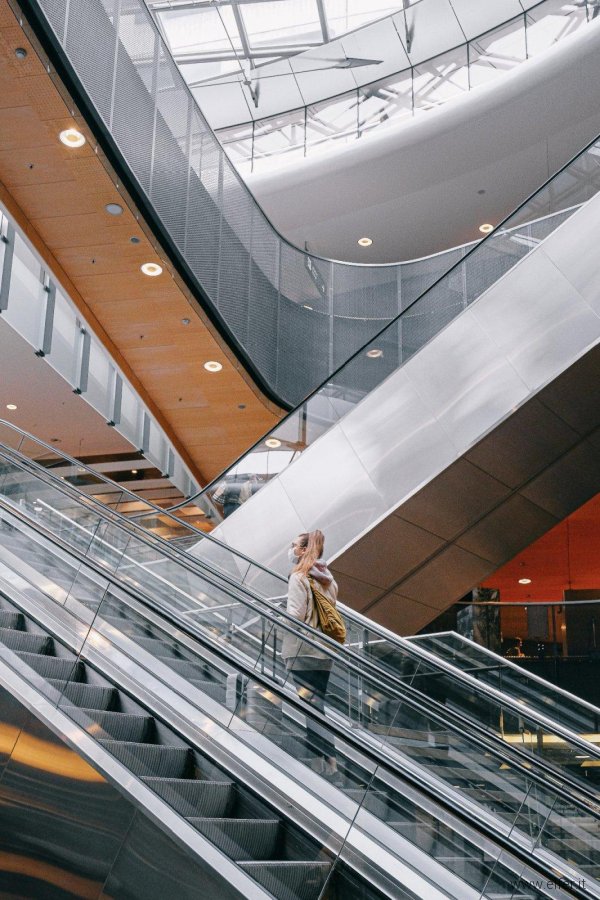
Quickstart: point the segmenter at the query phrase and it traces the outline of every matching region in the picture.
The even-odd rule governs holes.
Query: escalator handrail
[[[507,833],[495,828],[487,819],[477,818],[475,827],[474,822],[465,806],[465,800],[448,787],[445,791],[442,786],[434,785],[420,774],[417,766],[407,766],[405,770],[399,765],[392,766],[388,760],[371,747],[354,747],[352,748],[361,756],[377,766],[377,771],[382,769],[394,778],[408,782],[427,802],[435,804],[434,817],[441,819],[440,813],[447,812],[451,817],[469,828],[470,833],[475,831],[486,840],[500,847],[535,871],[542,872],[547,879],[555,878],[557,873],[556,864],[536,855],[537,844],[530,850],[514,838],[514,828]],[[310,714],[314,719],[337,734],[340,729],[316,709],[311,709]],[[133,596],[135,601],[147,605],[142,597],[135,596],[133,591],[124,586],[118,585],[119,591]],[[262,682],[272,690],[272,685],[258,673],[251,670],[249,676],[256,681]],[[575,881],[575,895],[582,900],[589,900],[590,894],[579,890],[579,881]],[[341,739],[349,745],[356,745],[355,736],[351,731],[347,736],[342,730]],[[59,547],[62,542],[48,532],[48,539]],[[27,518],[20,511],[15,517],[29,525]],[[285,697],[286,703],[298,706],[294,697]],[[369,794],[368,787],[358,808],[360,808]],[[18,599],[10,601],[23,608]],[[218,651],[215,655],[219,655],[227,659],[226,655]],[[85,645],[85,641],[78,655],[79,657]],[[181,696],[176,686],[173,690]],[[97,572],[106,578],[105,572]],[[215,649],[211,645],[210,650],[214,653]],[[96,570],[96,564],[89,567]],[[10,587],[7,593],[10,600]],[[473,839],[467,834],[468,841]],[[80,554],[73,554],[76,558]],[[202,645],[204,641],[197,641]],[[567,861],[567,865],[573,865]]]
[[[488,667],[496,669],[508,668],[529,680],[537,682],[547,688],[549,683],[536,673],[522,668],[510,658],[501,656],[470,639],[453,631],[446,631],[422,635],[423,640],[448,635],[457,638],[465,643],[474,647],[495,661],[495,665]],[[600,709],[585,699],[570,693],[554,683],[550,684],[551,689],[564,695],[565,699],[587,708],[595,717],[600,717]],[[600,602],[600,600],[591,601],[585,600],[583,601],[568,601],[576,605],[587,605]],[[422,636],[417,636],[405,639],[416,645]],[[508,603],[506,605],[523,606],[523,603]],[[555,603],[555,605],[565,606],[565,601]],[[481,671],[480,667],[474,667],[472,671]],[[539,605],[552,605],[543,603]]]
[[[252,594],[250,589],[229,581],[225,592],[233,599],[267,618],[273,626],[281,628],[297,636],[300,628],[303,641],[316,647],[335,661],[343,654],[346,660],[346,666],[353,668],[357,675],[367,674],[375,680],[384,674],[387,686],[392,682],[401,694],[405,686],[398,677],[369,658],[361,656],[348,646],[342,647],[320,631],[318,639],[313,636],[313,629],[299,622],[285,610],[275,606],[268,600]],[[424,660],[434,667],[468,685],[470,689],[512,708],[514,704],[539,726],[555,732],[571,743],[600,759],[600,748],[582,739],[575,732],[545,716],[536,709],[528,707],[524,708],[514,698],[481,681],[410,641],[399,644],[413,658]],[[44,467],[25,457],[21,462],[22,468],[35,467],[36,475],[64,494],[74,493],[77,499],[84,497],[86,509],[90,507],[90,498],[72,485],[67,485],[52,475]],[[174,562],[210,581],[201,566],[195,567],[189,554],[173,553],[169,543],[165,542],[168,557]],[[98,514],[109,523],[111,514],[103,504],[94,502],[100,508]],[[145,531],[139,539],[149,547],[154,545]],[[0,456],[10,459],[13,449],[0,450]],[[227,582],[223,573],[211,573]],[[256,602],[268,607],[257,611]],[[220,580],[215,586],[223,591],[223,584]],[[253,602],[243,592],[255,597]],[[242,596],[237,595],[237,591],[242,591]],[[124,516],[125,523],[130,521]]]
[[[14,516],[24,522],[31,528],[41,534],[51,543],[89,567],[103,578],[108,580],[126,593],[141,599],[144,605],[151,609],[167,622],[174,618],[177,622],[177,628],[204,645],[208,644],[218,651],[218,655],[230,662],[233,658],[236,666],[246,669],[246,673],[255,678],[256,670],[237,655],[228,657],[219,643],[212,644],[210,636],[194,628],[190,622],[179,617],[175,611],[167,611],[156,606],[154,602],[138,585],[135,590],[126,583],[122,585],[117,576],[55,535],[38,522],[33,523],[21,510],[0,499],[0,508],[5,508]],[[424,704],[431,708],[431,715],[447,728],[449,724],[449,710],[426,695],[422,695],[417,689],[412,688],[412,692],[419,694],[419,701],[407,695],[406,686],[400,680],[392,676],[394,684],[390,692],[394,697],[422,710]],[[536,757],[536,765],[554,779],[558,777],[575,792],[575,797],[568,789],[564,794],[565,798],[590,812],[590,808],[588,804],[577,799],[583,787],[564,773]],[[480,726],[476,726],[478,734],[476,740],[479,746],[486,745],[493,754],[500,758],[503,756],[497,746],[497,739],[485,732]],[[452,730],[462,733],[468,728],[473,734],[473,723],[459,712],[452,709],[452,715],[456,722],[452,724]],[[513,754],[521,758],[527,776],[532,778],[531,757],[517,747],[512,747]],[[352,661],[345,664],[359,677],[369,675]],[[595,751],[594,746],[579,740],[578,736],[573,735],[580,748],[590,755],[590,748]],[[320,635],[318,646],[320,652],[326,651],[330,656],[336,657],[329,649],[324,647],[325,635]],[[535,773],[535,780],[540,780],[541,785],[546,783],[546,776]],[[267,679],[267,686],[271,691],[278,683]],[[375,678],[382,673],[378,668],[367,665],[368,669],[375,668]],[[287,630],[292,631],[297,637],[298,629],[287,626]],[[564,738],[572,743],[570,736],[563,734]],[[554,732],[559,730],[551,722]],[[275,622],[276,626],[281,627],[282,622]],[[386,688],[390,687],[389,679],[386,683]],[[310,643],[317,643],[310,639],[306,640]],[[600,808],[596,809],[600,819]],[[459,671],[459,676],[465,674]],[[452,670],[451,675],[457,674]]]

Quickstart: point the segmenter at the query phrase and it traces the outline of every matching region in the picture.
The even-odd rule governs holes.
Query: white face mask
[[[299,559],[294,553],[294,551],[292,547],[290,547],[287,554],[289,563],[294,564],[294,565],[298,563]]]

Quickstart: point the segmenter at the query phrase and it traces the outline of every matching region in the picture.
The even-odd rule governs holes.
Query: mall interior
[[[524,900],[600,897],[600,257],[593,229],[600,229],[600,0],[0,0],[0,898],[123,900]],[[345,635],[329,628],[334,577]]]

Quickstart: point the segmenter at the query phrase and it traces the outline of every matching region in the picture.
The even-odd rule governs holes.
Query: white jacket
[[[282,655],[288,667],[293,670],[310,669],[330,669],[332,664],[331,658],[317,647],[308,643],[300,637],[286,631],[283,638]],[[318,628],[318,618],[309,582],[307,577],[295,572],[290,575],[288,586],[287,607],[288,614],[313,628]],[[338,589],[335,581],[332,576],[330,581],[325,585],[320,578],[317,582],[318,589],[336,606]]]

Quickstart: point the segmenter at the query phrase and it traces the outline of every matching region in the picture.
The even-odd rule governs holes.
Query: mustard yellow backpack
[[[319,628],[325,635],[342,644],[346,641],[346,627],[343,619],[336,607],[316,586],[314,579],[308,577],[309,582],[318,619]]]

